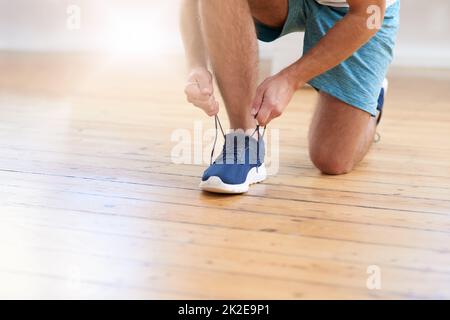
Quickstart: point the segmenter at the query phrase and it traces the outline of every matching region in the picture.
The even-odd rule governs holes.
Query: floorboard
[[[204,132],[213,133],[213,122],[183,100],[183,59],[174,56],[170,63],[137,57],[131,61],[91,55],[3,53],[0,59],[0,174],[0,298],[86,298],[193,299],[225,298],[274,299],[411,299],[450,298],[450,112],[450,71],[393,69],[389,76],[391,87],[382,124],[378,129],[381,138],[355,172],[342,176],[323,176],[315,169],[308,157],[306,136],[316,96],[313,90],[305,87],[296,94],[285,115],[270,125],[267,137],[271,164],[279,169],[266,182],[252,187],[249,193],[239,196],[220,196],[199,192],[199,177],[207,164],[210,141],[202,140]],[[180,128],[190,135],[189,145],[193,148],[189,163],[175,164],[171,155],[176,142],[171,135]],[[368,268],[375,265],[381,271],[381,289],[368,289]],[[278,165],[275,155],[277,144],[279,148]],[[220,116],[226,124],[223,107]],[[205,156],[195,157],[199,149]]]

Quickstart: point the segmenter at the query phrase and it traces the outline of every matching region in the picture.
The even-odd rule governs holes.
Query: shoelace
[[[216,146],[218,137],[218,134],[219,128],[225,140],[226,136],[219,118],[218,115],[215,115],[215,137],[212,150],[211,152],[210,161],[210,165],[212,165]],[[255,129],[254,132],[249,136],[252,137],[257,133],[257,164],[259,165],[260,160],[259,155],[260,143],[259,145],[260,139],[263,139],[266,131],[266,126],[264,126],[264,130],[262,134],[261,135],[260,129],[260,125],[257,124]],[[235,161],[236,161],[237,155],[236,150],[234,156],[235,157]],[[244,150],[244,153],[249,147],[247,146]],[[225,148],[223,151],[226,152]],[[258,165],[256,168],[257,168],[258,171]],[[255,117],[256,119],[256,114]]]
[[[218,127],[220,127],[220,129],[224,138],[226,136],[220,121],[218,116],[216,113],[215,118],[215,137],[214,141],[213,146],[210,157],[210,165],[212,165],[213,161],[214,154],[217,141],[218,137]]]

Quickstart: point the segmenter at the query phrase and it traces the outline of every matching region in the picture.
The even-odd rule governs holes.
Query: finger
[[[265,88],[261,86],[257,88],[256,94],[254,100],[253,100],[251,112],[252,116],[256,116],[260,110],[261,106],[263,102],[265,90]]]
[[[194,104],[198,104],[203,106],[206,105],[214,104],[216,101],[214,94],[209,96],[208,95],[206,99],[202,98],[198,99],[190,99],[190,102]]]
[[[215,99],[214,96],[211,96],[207,101],[201,100],[197,100],[192,102],[194,105],[200,108],[206,112],[208,114],[215,111],[217,109],[218,112],[218,103]]]
[[[272,106],[269,102],[263,101],[258,113],[256,119],[259,125],[263,126],[267,125],[269,118],[271,114]]]
[[[189,101],[192,102],[191,100],[207,100],[209,99],[211,95],[209,94],[203,94],[200,90],[199,86],[196,84],[189,84],[191,85],[187,85],[185,89],[185,93]]]
[[[212,108],[212,105],[209,100],[205,101],[195,100],[191,102],[193,105],[206,111]]]
[[[273,109],[269,116],[266,120],[264,124],[263,125],[265,126],[269,124],[270,122],[276,118],[278,118],[281,114],[277,109]]]
[[[205,109],[205,112],[210,116],[217,114],[219,111],[219,104],[214,97],[215,96],[211,96],[211,100],[209,102],[208,109]]]
[[[213,116],[217,114],[218,114],[219,110],[219,105],[217,101],[213,104],[213,105],[210,111],[206,112],[208,116]]]
[[[209,73],[203,73],[195,75],[195,78],[198,83],[198,86],[201,93],[207,95],[212,95],[213,93],[213,88],[212,81],[211,77]]]

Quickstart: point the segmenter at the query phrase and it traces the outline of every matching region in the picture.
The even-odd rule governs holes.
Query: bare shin
[[[258,48],[255,28],[248,2],[240,0],[201,0],[200,5],[200,12],[203,34],[211,64],[229,116],[231,128],[248,130],[255,127],[255,121],[251,115],[250,111],[252,100],[255,94],[258,75]]]

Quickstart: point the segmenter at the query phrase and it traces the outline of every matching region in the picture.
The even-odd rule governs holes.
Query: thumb
[[[202,94],[212,95],[213,94],[212,81],[211,76],[208,71],[197,75],[196,77],[197,83],[198,81],[199,88]]]
[[[256,94],[254,100],[253,100],[251,112],[252,116],[256,116],[258,113],[260,109],[263,102],[265,91],[264,87],[261,86],[257,88]]]

